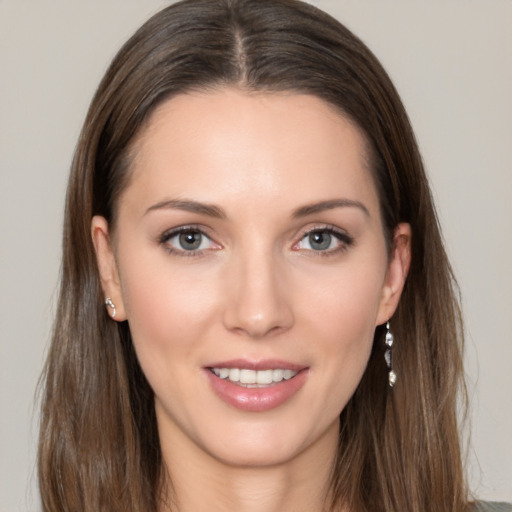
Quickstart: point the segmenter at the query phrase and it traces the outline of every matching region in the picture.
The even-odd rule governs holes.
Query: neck
[[[224,512],[231,509],[240,512],[322,512],[330,511],[329,491],[331,474],[336,451],[338,427],[334,424],[315,444],[306,448],[290,460],[271,466],[260,465],[255,467],[231,465],[225,461],[219,460],[202,450],[179,431],[160,440],[169,483],[166,488],[166,498],[159,512]]]

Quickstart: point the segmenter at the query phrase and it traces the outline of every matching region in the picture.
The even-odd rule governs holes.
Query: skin
[[[93,218],[92,231],[104,292],[116,305],[118,321],[128,320],[139,361],[154,391],[163,458],[173,484],[177,510],[212,511],[324,511],[341,412],[358,385],[369,359],[375,327],[386,322],[396,309],[410,262],[410,227],[402,223],[396,228],[390,256],[383,233],[377,193],[366,159],[364,137],[354,125],[317,97],[295,94],[249,94],[232,88],[212,92],[180,95],[159,106],[135,142],[131,181],[120,196],[116,226],[112,231],[103,217]],[[213,391],[203,368],[210,363],[238,358],[252,360],[279,359],[307,367],[306,383],[286,403],[264,412],[242,411],[224,402]],[[185,251],[178,236],[161,236],[176,228],[191,225],[205,233],[198,251]],[[326,240],[328,228],[337,231],[326,250],[312,244],[308,233],[316,229]],[[176,200],[214,205],[214,210],[190,211]],[[307,211],[303,207],[333,200],[344,200],[338,206]]]

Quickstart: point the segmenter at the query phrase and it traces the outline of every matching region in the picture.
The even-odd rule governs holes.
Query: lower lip
[[[226,379],[221,379],[208,369],[205,369],[211,385],[215,393],[226,403],[240,410],[256,412],[261,412],[273,409],[283,404],[293,397],[300,389],[304,384],[307,378],[307,369],[302,370],[289,380],[285,380],[267,387],[257,388],[247,388],[236,384]]]

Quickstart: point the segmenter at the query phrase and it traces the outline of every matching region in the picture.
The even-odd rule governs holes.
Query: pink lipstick
[[[213,363],[204,368],[213,390],[219,398],[228,404],[238,409],[247,411],[262,412],[275,408],[283,404],[294,396],[306,382],[309,368],[280,360],[266,360],[257,362],[240,359]]]

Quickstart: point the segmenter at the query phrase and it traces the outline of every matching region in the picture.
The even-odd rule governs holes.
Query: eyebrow
[[[169,199],[157,203],[149,207],[144,214],[145,215],[152,211],[164,209],[176,209],[194,213],[196,213],[220,219],[226,219],[226,214],[222,209],[214,205],[186,199]]]
[[[351,207],[360,209],[366,216],[371,217],[368,208],[364,204],[359,201],[348,199],[331,199],[314,203],[300,207],[293,212],[293,217],[298,218],[307,216],[327,210],[344,207]]]
[[[204,215],[220,219],[224,219],[227,217],[224,211],[217,206],[210,204],[187,199],[169,199],[157,203],[149,207],[144,214],[145,215],[152,211],[164,209],[176,209]],[[346,207],[351,207],[360,209],[366,216],[370,216],[369,211],[364,204],[358,201],[349,199],[332,199],[314,203],[297,208],[292,215],[293,218],[299,218],[307,216],[331,209]]]

